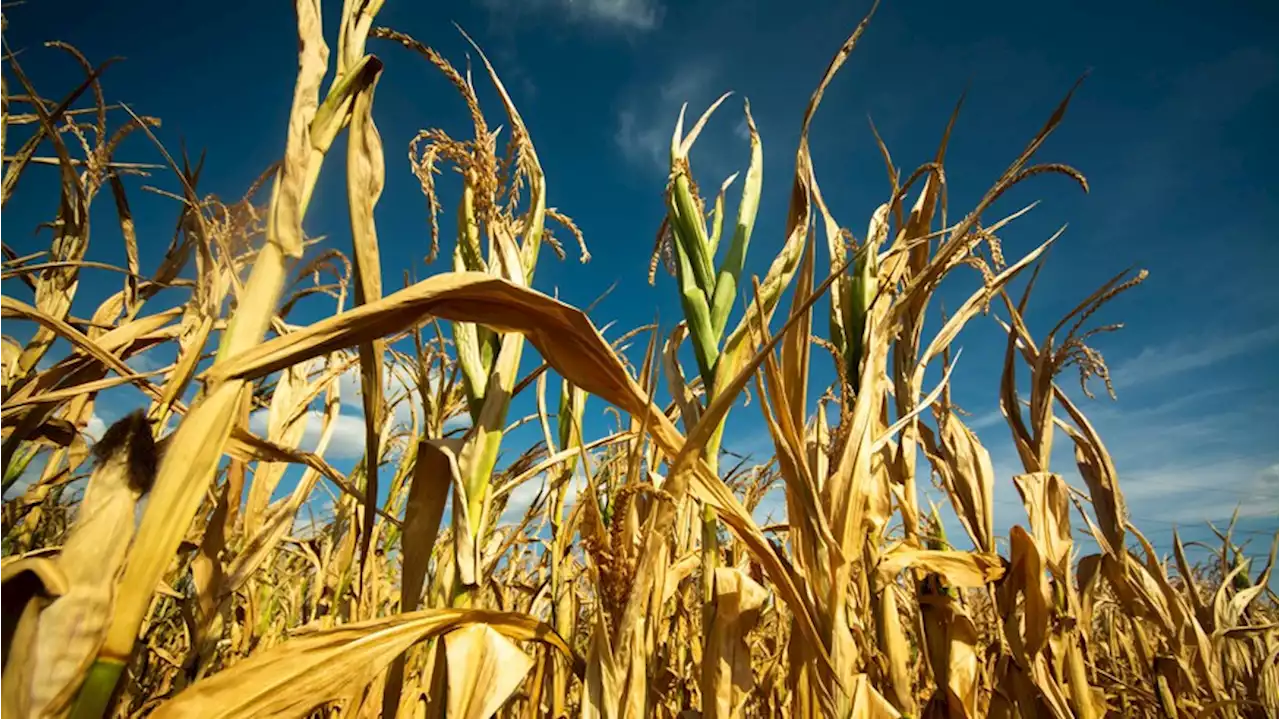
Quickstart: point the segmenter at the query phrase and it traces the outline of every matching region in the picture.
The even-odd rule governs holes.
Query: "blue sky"
[[[904,172],[931,158],[951,107],[967,86],[969,93],[946,159],[952,214],[968,209],[1033,135],[1079,74],[1092,70],[1060,128],[1038,159],[1071,163],[1089,176],[1091,195],[1056,177],[1033,179],[1001,201],[997,213],[1039,199],[1042,205],[1005,232],[1006,254],[1025,252],[1068,223],[1037,288],[1029,319],[1038,334],[1109,276],[1131,264],[1150,269],[1149,281],[1103,310],[1101,322],[1125,321],[1126,329],[1097,342],[1113,369],[1119,399],[1084,403],[1115,457],[1135,521],[1163,549],[1175,523],[1189,540],[1212,537],[1199,520],[1223,523],[1240,504],[1242,528],[1262,552],[1277,524],[1277,382],[1275,109],[1277,101],[1276,9],[1263,3],[1011,3],[890,2],[883,4],[860,46],[828,92],[811,134],[815,169],[836,218],[859,236],[887,191],[884,168],[866,122],[870,115]],[[616,282],[618,287],[592,313],[597,325],[616,322],[610,336],[657,318],[667,332],[681,315],[675,285],[663,275],[653,289],[644,281],[654,232],[661,218],[666,147],[681,101],[699,111],[723,91],[734,90],[693,151],[694,171],[705,188],[747,164],[740,97],[748,97],[764,143],[764,193],[747,268],[761,276],[780,245],[796,142],[805,102],[832,54],[866,10],[866,3],[666,3],[659,0],[477,0],[469,4],[388,1],[377,23],[407,32],[464,67],[469,47],[449,22],[465,27],[492,58],[530,128],[549,180],[549,203],[573,217],[584,231],[594,259],[588,265],[543,254],[534,285],[583,306]],[[39,88],[55,96],[80,81],[72,60],[39,44],[55,38],[77,45],[92,61],[125,55],[104,77],[108,97],[165,120],[157,134],[169,146],[209,151],[201,189],[234,199],[281,151],[296,63],[292,10],[286,2],[224,2],[192,8],[140,0],[134,3],[30,4],[10,8],[8,41]],[[429,243],[425,203],[405,161],[406,145],[419,128],[441,127],[458,137],[470,137],[465,108],[441,74],[397,45],[375,40],[368,47],[387,62],[373,110],[388,156],[387,186],[377,210],[385,286],[398,288],[402,269],[423,276],[446,268],[421,264]],[[1002,332],[982,317],[962,337],[956,394],[997,463],[997,531],[1023,518],[1009,477],[1019,469],[996,405]],[[32,168],[4,215],[4,241],[21,253],[47,247],[32,229],[56,210],[52,168]],[[153,272],[172,230],[176,207],[132,179],[129,186],[142,244],[144,272]],[[341,161],[327,164],[306,228],[349,250]],[[755,404],[733,411],[726,446],[766,456],[770,447]],[[95,204],[90,259],[122,263],[124,254],[108,197]],[[344,394],[345,430],[329,453],[335,464],[349,467],[363,443],[357,396]],[[92,307],[118,286],[115,276],[86,275],[77,308]],[[977,275],[959,271],[942,296],[952,308],[977,284]],[[107,422],[130,408],[131,394],[103,393],[97,412]],[[155,151],[139,135],[126,143],[118,159],[157,162]],[[1055,467],[1079,485],[1065,437]],[[326,31],[333,47],[341,2],[326,2]],[[502,121],[494,93],[482,86],[481,101],[495,124]],[[447,217],[458,193],[448,173],[441,184]],[[588,409],[605,427],[600,402]],[[538,435],[521,430],[514,446]],[[153,181],[176,190],[171,177]]]

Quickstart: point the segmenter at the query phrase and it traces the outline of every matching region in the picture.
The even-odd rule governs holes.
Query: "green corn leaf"
[[[723,182],[716,198],[712,215],[712,228],[709,240],[709,256],[714,258],[717,253],[723,225],[724,207],[724,200],[727,190],[738,177],[736,171]]]
[[[882,205],[872,217],[866,242],[855,254],[852,280],[848,302],[848,319],[845,325],[847,348],[845,357],[847,376],[856,393],[858,387],[866,316],[878,290],[878,250],[887,233],[888,205]]]
[[[747,249],[758,209],[762,180],[762,149],[759,135],[750,112],[749,101],[745,105],[745,114],[750,136],[751,158],[739,207],[737,222],[732,242],[721,266],[715,287],[712,305],[712,328],[718,340],[723,334],[736,297],[738,280],[744,267]]]
[[[844,354],[848,345],[847,328],[851,326],[850,307],[852,287],[852,279],[849,274],[841,272],[830,292],[829,336],[830,342]],[[821,214],[831,261],[831,271],[844,266],[848,259],[848,251],[839,225],[826,205],[816,181],[812,188],[814,202]]]
[[[706,295],[696,282],[689,258],[678,241],[674,247],[677,258],[677,277],[680,288],[681,302],[689,328],[700,372],[707,386],[711,386],[719,354],[717,338],[714,334],[711,323],[711,315]]]
[[[704,218],[693,195],[687,164],[673,165],[674,178],[668,200],[670,219],[677,246],[683,251],[689,262],[692,279],[707,301],[711,299],[714,288],[711,259],[708,252],[709,244]]]
[[[487,374],[481,353],[477,324],[466,322],[455,322],[450,324],[454,337],[458,363],[462,371],[464,389],[467,396],[470,413],[473,418],[477,416],[487,381]],[[462,254],[462,246],[460,242],[454,252],[454,271],[466,271],[466,266]]]
[[[767,323],[778,303],[782,294],[797,270],[802,253],[807,232],[799,228],[790,238],[772,264],[760,288],[759,305],[765,315],[763,319]],[[749,342],[751,326],[757,321],[757,303],[753,302],[748,305],[743,317],[726,340],[719,361],[729,363],[724,367],[716,367],[720,383],[730,381],[745,362],[750,358],[751,346]],[[718,396],[720,387],[718,382],[712,396]]]
[[[701,115],[686,137],[683,132],[684,115],[688,105],[682,106],[672,138],[671,147],[671,179],[668,191],[668,206],[671,225],[678,244],[684,248],[697,284],[709,302],[714,294],[714,279],[710,243],[707,232],[705,218],[695,197],[688,159],[691,148],[709,118],[729,94],[725,93]]]

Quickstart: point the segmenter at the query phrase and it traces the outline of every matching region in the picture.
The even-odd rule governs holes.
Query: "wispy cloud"
[[[1277,466],[1273,457],[1212,458],[1208,461],[1196,461],[1190,458],[1128,473],[1124,478],[1125,497],[1136,522],[1141,526],[1144,520],[1162,523],[1194,524],[1206,521],[1220,522],[1238,510],[1241,518],[1277,517]]]
[[[768,491],[761,499],[752,512],[752,516],[756,523],[762,527],[774,523],[779,523],[786,520],[787,514],[785,488],[780,484]]]
[[[1252,442],[1244,430],[1263,422],[1262,412],[1272,410],[1261,405],[1252,407],[1235,402],[1219,402],[1230,410],[1209,410],[1229,392],[1209,389],[1141,407],[1099,402],[1082,407],[1101,436],[1117,468],[1121,488],[1133,522],[1154,540],[1166,538],[1173,524],[1189,525],[1207,521],[1221,522],[1239,507],[1243,518],[1277,517],[1278,490],[1275,445]],[[979,433],[991,452],[996,478],[995,506],[997,533],[1005,533],[1012,524],[1027,522],[1011,478],[1023,470],[1005,432],[994,426]],[[1057,432],[1050,467],[1079,488],[1084,486],[1075,468],[1074,445],[1064,433]]]
[[[339,394],[342,405],[346,407],[361,408],[363,401],[361,395],[361,376],[359,366],[354,365],[339,377]],[[383,386],[384,396],[390,398],[402,395],[408,392],[416,397],[416,388],[407,383],[405,372],[393,372],[388,368],[384,368],[383,377]]]
[[[707,64],[695,64],[678,70],[658,87],[632,93],[617,114],[617,123],[614,140],[625,159],[634,164],[665,171],[669,163],[670,141],[680,106],[687,101],[692,107],[709,95],[716,72]]]
[[[96,442],[103,436],[107,428],[105,422],[98,414],[94,413],[91,417],[85,428],[84,433]]]
[[[524,15],[554,15],[558,19],[593,28],[618,31],[648,31],[656,29],[661,23],[665,9],[657,0],[479,0],[481,4],[493,12],[501,14],[505,20],[510,21]]]
[[[331,440],[323,455],[328,462],[358,459],[364,455],[366,432],[361,394],[359,368],[353,367],[339,377],[340,408]],[[407,384],[403,374],[387,371],[384,375],[384,395],[387,399],[408,397],[394,406],[393,427],[412,427],[412,404],[421,412],[420,399],[416,388]],[[322,430],[324,413],[319,409],[324,395],[307,413],[306,425],[299,449],[310,452],[315,451]],[[266,438],[268,410],[262,408],[250,416],[250,431]],[[470,417],[464,413],[447,419],[444,426],[446,432],[471,426]],[[397,451],[394,445],[391,449],[393,457]]]
[[[409,384],[404,373],[386,370],[383,378],[384,397],[389,400],[399,400],[394,406],[395,424],[409,426],[412,422],[412,412],[411,405],[421,411],[421,400],[415,384]],[[358,367],[353,367],[340,376],[340,401],[345,411],[363,417],[363,400],[361,394],[360,372]],[[445,430],[449,431],[470,425],[470,418],[465,414],[450,417],[445,424]],[[430,391],[434,394],[440,390],[442,379],[437,372],[429,377]]]
[[[365,423],[362,416],[340,412],[335,419],[335,425],[332,437],[323,455],[327,461],[358,459],[363,456],[365,445]],[[317,447],[323,425],[323,412],[312,410],[307,413],[306,424],[299,449],[313,453]],[[250,415],[250,431],[264,437],[267,433],[267,410],[260,410]]]
[[[532,479],[522,484],[511,491],[499,521],[499,525],[517,523],[522,519],[529,508],[542,494],[545,487],[546,477],[545,473],[540,476]]]
[[[1209,338],[1181,339],[1158,346],[1150,346],[1141,350],[1137,355],[1117,363],[1112,373],[1112,380],[1117,387],[1130,387],[1163,379],[1199,369],[1203,369],[1262,348],[1269,344],[1274,348],[1277,338],[1277,327],[1273,326],[1247,332]]]
[[[664,155],[664,147],[669,146],[669,134],[664,137],[661,127],[656,124],[641,121],[636,110],[627,109],[619,112],[615,140],[624,157],[630,162],[660,169],[665,166]]]
[[[331,497],[320,494],[313,494],[310,500],[302,506],[294,518],[292,534],[301,537],[312,537],[322,533],[334,516],[335,512],[335,504]]]
[[[1005,419],[1003,414],[1000,410],[997,409],[977,414],[971,417],[963,418],[964,423],[968,426],[969,429],[976,432],[980,430],[1005,424]]]
[[[499,526],[518,523],[523,519],[530,506],[542,499],[548,488],[547,484],[548,474],[544,472],[530,479],[511,491],[498,522]],[[571,506],[580,500],[588,486],[584,472],[579,465],[567,489],[568,506]],[[594,460],[602,455],[597,449],[590,453]]]
[[[156,361],[144,354],[139,354],[131,357],[125,361],[125,364],[136,372],[142,373],[146,373],[157,369],[161,366]]]

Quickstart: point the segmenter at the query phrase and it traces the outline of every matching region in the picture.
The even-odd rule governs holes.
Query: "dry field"
[[[743,276],[761,190],[761,143],[747,108],[751,155],[746,173],[704,196],[692,179],[689,156],[711,109],[674,120],[666,219],[656,236],[651,275],[663,264],[674,277],[685,320],[671,331],[645,325],[608,342],[583,311],[532,289],[540,253],[567,254],[547,226],[587,247],[571,219],[546,206],[547,179],[521,116],[486,59],[473,80],[493,84],[503,107],[481,109],[470,77],[419,41],[376,24],[380,0],[346,0],[340,28],[321,28],[319,0],[297,0],[298,71],[281,159],[234,203],[200,193],[200,166],[155,144],[160,170],[114,157],[119,142],[156,124],[103,96],[103,68],[66,45],[5,56],[3,203],[26,174],[55,173],[60,194],[47,251],[23,256],[3,246],[4,716],[733,717],[1236,717],[1277,715],[1277,604],[1266,566],[1251,566],[1228,531],[1193,564],[1175,537],[1172,556],[1159,555],[1130,519],[1108,447],[1059,381],[1111,390],[1106,365],[1092,345],[1108,300],[1139,285],[1145,273],[1121,273],[1089,293],[1053,327],[1028,327],[1023,312],[1055,235],[1030,251],[1001,246],[1000,232],[1030,208],[997,218],[988,209],[1009,187],[1028,180],[1071,192],[1088,185],[1074,168],[1035,157],[1066,112],[1070,94],[973,208],[947,207],[944,133],[934,161],[902,174],[881,142],[888,179],[884,202],[870,219],[845,217],[824,202],[811,162],[807,132],[825,89],[869,25],[865,20],[834,55],[804,111],[785,235],[765,277]],[[436,274],[408,286],[382,275],[374,213],[385,178],[384,146],[371,116],[383,59],[429,63],[453,82],[475,128],[467,139],[425,129],[408,150],[431,212]],[[995,476],[990,456],[951,399],[952,342],[968,323],[999,323],[1007,335],[998,401],[1022,465],[1017,476]],[[173,241],[162,258],[140,258],[126,178],[145,170],[179,202]],[[369,455],[347,474],[326,462],[344,373],[358,373]],[[301,224],[324,164],[346,163],[350,237],[308,238]],[[757,413],[773,439],[775,456],[752,467],[720,452],[729,411]],[[128,263],[114,267],[92,259],[87,218],[93,201],[113,204]],[[22,65],[67,52],[85,68],[78,88],[33,88]],[[100,392],[126,386],[141,406],[94,441],[84,435]],[[513,396],[535,394],[541,442],[504,447]],[[995,537],[992,493],[1012,481],[1026,510],[1005,537]],[[924,332],[941,283],[968,283],[972,295]],[[786,521],[760,527],[751,511],[772,487],[785,491]],[[498,522],[513,492],[530,482],[543,485],[521,522]],[[96,308],[75,300],[82,274],[121,288]],[[320,525],[300,522],[300,510],[325,489],[339,498]],[[327,319],[298,325],[290,314],[303,298],[331,303]],[[838,380],[818,397],[806,394],[815,364],[833,362]],[[128,361],[165,346],[177,361],[143,373]],[[434,214],[457,209],[457,238],[440,241]],[[1073,444],[1076,466],[1049,466],[1053,441]],[[437,195],[439,172],[461,173],[460,197]],[[608,423],[583,415],[587,394],[611,406]],[[314,453],[299,448],[314,414],[324,428]],[[946,537],[941,516],[951,513],[966,535]],[[951,501],[922,507],[930,482]],[[536,372],[520,374],[522,352],[542,358]],[[266,410],[266,428],[250,429],[250,413]],[[328,157],[343,132],[346,157]],[[680,366],[686,341],[696,363]]]

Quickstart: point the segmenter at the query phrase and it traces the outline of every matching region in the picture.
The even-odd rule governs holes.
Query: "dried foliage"
[[[1256,573],[1228,528],[1206,562],[1191,563],[1176,535],[1173,558],[1161,556],[1129,521],[1118,474],[1103,440],[1058,382],[1068,367],[1112,391],[1106,365],[1091,341],[1119,325],[1089,326],[1101,307],[1146,276],[1118,273],[1040,338],[1025,319],[1030,294],[1055,236],[1023,254],[1000,236],[1026,209],[992,220],[994,202],[1018,183],[1054,173],[1089,188],[1075,168],[1034,158],[1066,113],[1070,94],[975,206],[949,225],[944,161],[954,114],[931,161],[902,178],[881,142],[891,186],[859,242],[821,196],[808,131],[828,84],[853,51],[871,16],[850,35],[824,72],[804,114],[782,246],[763,279],[742,277],[762,188],[762,140],[745,104],[750,155],[734,224],[725,226],[730,176],[709,203],[692,180],[691,150],[722,96],[688,130],[676,119],[664,219],[653,251],[675,278],[685,320],[666,336],[647,326],[609,343],[584,312],[531,289],[542,244],[565,257],[547,222],[574,234],[584,263],[591,255],[571,217],[547,205],[547,181],[525,124],[488,60],[475,48],[502,103],[508,140],[502,152],[468,74],[426,44],[375,24],[381,1],[345,2],[334,56],[324,38],[319,0],[296,0],[300,64],[281,158],[235,203],[198,193],[202,162],[174,159],[156,142],[163,165],[116,161],[121,139],[159,123],[104,99],[109,70],[54,42],[84,69],[85,81],[62,98],[44,99],[22,69],[38,55],[6,55],[3,126],[22,139],[4,160],[3,203],[26,174],[57,168],[59,200],[49,251],[23,257],[4,246],[3,280],[34,299],[3,298],[3,317],[29,339],[3,341],[5,716],[222,716],[677,717],[1207,717],[1276,716],[1280,643],[1270,561]],[[428,128],[410,142],[409,166],[426,196],[433,260],[440,244],[438,173],[449,165],[463,178],[451,270],[388,292],[373,215],[387,171],[372,110],[383,61],[365,50],[369,38],[418,53],[455,85],[474,129],[468,140]],[[1023,471],[998,478],[988,452],[951,400],[952,343],[968,323],[989,316],[1008,333],[999,398]],[[179,208],[173,239],[151,276],[144,273],[129,200],[130,174],[171,173]],[[346,130],[351,254],[303,234],[302,222],[330,146]],[[725,416],[749,390],[776,449],[767,463],[721,466]],[[358,374],[366,437],[364,460],[345,473],[322,459],[339,422],[341,378]],[[108,186],[126,248],[125,268],[88,260],[90,204]],[[931,299],[962,267],[976,270],[977,287],[930,338],[925,332]],[[126,389],[143,405],[95,442],[85,436],[100,393]],[[86,315],[73,314],[82,272],[119,273],[121,288]],[[998,482],[1013,482],[1026,514],[998,538],[992,500]],[[815,343],[838,379],[815,403],[807,395]],[[1051,461],[1054,439],[1073,443],[1082,492]],[[536,421],[544,438],[529,447],[500,452],[511,426]],[[782,523],[761,527],[752,512],[775,489],[786,498]],[[520,522],[500,522],[518,487],[542,483]],[[950,507],[921,507],[919,454]],[[303,325],[290,320],[298,305],[332,302],[329,317]],[[514,396],[533,391],[537,413],[523,420],[507,417]],[[330,514],[308,524],[304,511],[323,490],[334,497]],[[586,416],[588,394],[607,402],[616,427]],[[533,375],[517,375],[526,342],[544,361]],[[967,536],[953,544],[941,529],[950,510]],[[647,345],[638,368],[622,357],[631,339]],[[827,298],[827,335],[815,336],[813,312]],[[698,367],[694,376],[678,360],[687,337]],[[558,403],[546,402],[549,372],[560,376]],[[320,426],[314,451],[301,449],[309,422]],[[1073,516],[1098,547],[1077,546]]]

